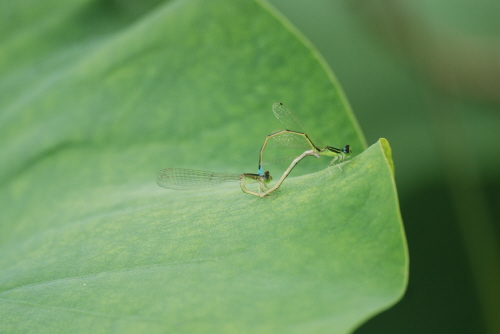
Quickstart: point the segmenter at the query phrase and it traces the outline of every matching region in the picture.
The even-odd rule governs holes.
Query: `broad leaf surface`
[[[368,149],[340,88],[316,52],[264,2],[244,0],[145,2],[27,1],[2,3],[0,58],[0,202],[0,331],[35,333],[121,332],[130,333],[198,332],[235,333],[248,332],[345,333],[399,300],[407,280],[407,257],[388,143],[383,139]],[[168,166],[236,173],[256,172],[258,151],[265,136],[273,130],[271,104],[284,100],[317,136],[338,147],[348,142],[358,155],[340,168],[323,169],[328,159],[308,157],[275,194],[263,199],[243,194],[236,183],[198,191],[174,192],[156,186],[155,173]]]

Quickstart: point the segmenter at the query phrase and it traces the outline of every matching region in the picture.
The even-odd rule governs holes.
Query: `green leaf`
[[[95,332],[187,332],[191,333],[290,332],[348,332],[373,315],[394,304],[403,294],[407,278],[407,254],[395,189],[389,144],[383,139],[339,168],[322,169],[328,159],[308,157],[292,175],[309,174],[287,179],[278,191],[263,199],[243,194],[236,183],[198,191],[169,191],[155,186],[156,173],[167,166],[238,173],[256,172],[259,149],[266,135],[273,131],[271,104],[284,100],[316,134],[337,147],[348,143],[357,154],[367,147],[342,92],[319,55],[270,7],[261,1],[199,0],[136,4],[87,1],[70,2],[55,0],[48,2],[3,3],[1,30],[5,38],[0,49],[0,90],[4,92],[0,104],[0,200],[2,204],[0,227],[0,332],[54,333]]]

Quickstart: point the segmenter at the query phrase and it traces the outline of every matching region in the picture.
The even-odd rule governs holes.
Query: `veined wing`
[[[241,175],[239,174],[218,173],[198,170],[175,168],[167,168],[160,171],[157,176],[157,184],[163,188],[179,190],[192,190],[211,187],[225,182],[236,181],[240,179]]]
[[[302,124],[295,114],[292,113],[290,109],[280,102],[273,104],[272,109],[275,116],[284,126],[288,130],[292,130],[300,132],[304,132],[303,129],[304,128]]]
[[[284,132],[280,134],[273,137],[272,137],[275,141],[284,146],[291,147],[289,148],[309,149],[312,147],[311,146],[304,137],[293,133],[291,133]],[[284,130],[276,130],[271,134],[277,133]]]
[[[269,166],[278,164],[283,163],[288,163],[298,157],[296,156],[298,155],[291,155],[287,156],[282,156],[272,159],[268,159],[264,162],[262,162],[262,166]]]
[[[284,126],[285,129],[305,133],[303,125],[296,115],[287,107],[282,103],[278,102],[273,104],[272,109],[275,116]],[[276,141],[285,146],[294,148],[307,149],[311,148],[311,146],[302,136],[291,133],[285,133],[273,137]],[[276,130],[272,132],[274,133],[278,132],[282,130]]]

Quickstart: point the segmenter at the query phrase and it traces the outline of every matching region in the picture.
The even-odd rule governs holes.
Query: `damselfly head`
[[[343,153],[348,154],[352,153],[352,149],[351,151],[350,145],[345,145],[342,151]]]
[[[270,171],[266,171],[262,177],[262,178],[265,183],[269,183],[273,179],[269,172]]]

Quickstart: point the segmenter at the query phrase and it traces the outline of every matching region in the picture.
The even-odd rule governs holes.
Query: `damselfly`
[[[282,144],[291,147],[304,148],[304,146],[309,147],[316,152],[318,156],[332,156],[333,158],[330,163],[331,166],[337,161],[341,162],[345,160],[346,155],[352,153],[350,146],[346,145],[341,149],[330,146],[319,147],[314,144],[306,133],[302,131],[303,127],[298,118],[292,113],[290,109],[285,106],[281,103],[275,103],[272,107],[273,112],[277,119],[285,126],[285,130],[279,130],[267,136],[261,148],[259,156],[259,164],[258,171],[259,175],[263,175],[262,169],[263,159],[263,153],[267,144],[269,139],[273,138]]]
[[[157,176],[157,184],[164,188],[178,190],[195,190],[205,188],[232,181],[239,181],[243,192],[262,198],[279,188],[283,182],[298,162],[307,156],[311,155],[319,158],[318,153],[312,149],[304,152],[293,160],[289,167],[283,174],[276,184],[270,188],[266,185],[273,179],[268,170],[261,175],[250,173],[237,174],[219,173],[188,169],[176,168],[167,168],[160,171]],[[259,187],[259,192],[248,190],[245,185],[249,183],[258,183]]]
[[[160,171],[157,176],[157,184],[164,188],[178,190],[195,190],[215,186],[226,182],[239,181],[242,187],[243,191],[249,193],[247,189],[243,187],[244,183],[258,183],[260,191],[264,192],[267,188],[267,184],[272,180],[272,176],[267,171],[262,175],[250,173],[236,174],[209,172],[205,171],[179,168],[167,168]]]

